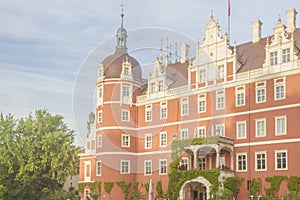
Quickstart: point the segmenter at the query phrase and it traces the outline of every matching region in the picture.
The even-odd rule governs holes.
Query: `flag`
[[[231,10],[230,4],[230,0],[228,0],[228,16],[230,16],[230,8]]]

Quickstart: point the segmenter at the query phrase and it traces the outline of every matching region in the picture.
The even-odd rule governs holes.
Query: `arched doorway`
[[[182,186],[180,190],[179,197],[180,200],[206,200],[210,199],[210,188],[211,184],[204,178],[202,177],[197,177],[197,178],[190,180],[186,181]]]

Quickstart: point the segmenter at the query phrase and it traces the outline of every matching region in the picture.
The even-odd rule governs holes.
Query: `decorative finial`
[[[211,13],[210,18],[213,19],[213,10],[211,10]]]
[[[170,59],[169,61],[171,64],[172,60],[172,45],[170,43],[170,48],[169,57]]]
[[[166,37],[166,64],[170,63],[169,62],[169,50],[168,41],[168,37]]]
[[[121,26],[123,29],[123,25],[124,11],[124,2],[123,2],[120,4],[121,8],[121,15],[120,13],[121,19]]]
[[[175,42],[175,62],[178,62],[178,55],[177,42]]]
[[[162,51],[163,53],[162,45],[163,47],[163,39],[161,39],[160,42],[160,56],[159,59],[161,64],[163,60]]]

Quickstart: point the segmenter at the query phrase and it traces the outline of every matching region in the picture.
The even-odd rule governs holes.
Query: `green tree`
[[[231,198],[232,198],[236,199],[240,191],[240,188],[244,180],[243,178],[229,177],[227,177],[224,182],[223,185],[224,183],[224,188],[231,192]]]
[[[15,119],[13,115],[9,114],[5,116],[0,113],[0,169],[1,173],[0,180],[0,185],[5,185],[4,199],[28,199],[29,196],[31,200],[40,199],[49,199],[49,196],[59,191],[68,176],[78,174],[79,164],[78,154],[80,149],[73,144],[74,140],[74,131],[70,130],[63,121],[63,117],[59,115],[52,115],[46,110],[39,110],[25,118]]]

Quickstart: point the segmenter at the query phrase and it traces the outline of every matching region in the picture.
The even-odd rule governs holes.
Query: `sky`
[[[94,100],[97,66],[102,59],[113,53],[116,42],[115,37],[116,31],[120,24],[120,9],[121,0],[50,0],[0,0],[0,112],[14,114],[17,118],[24,117],[38,109],[47,109],[52,113],[64,116],[64,120],[70,128],[76,130],[76,145],[85,146],[86,130],[86,123],[89,113],[95,109],[95,100]],[[220,26],[222,35],[228,30],[227,17],[228,0],[124,0],[125,9],[124,25],[128,32],[128,51],[141,63],[143,70],[143,75],[146,79],[154,61],[155,57],[159,54],[160,38],[164,38],[164,44],[167,36],[174,49],[175,42],[188,41],[193,48],[197,40],[203,40],[205,26],[209,19],[211,12]],[[263,21],[262,36],[273,35],[273,28],[279,16],[286,25],[286,16],[285,11],[290,8],[300,11],[300,5],[298,0],[250,0],[231,0],[230,33],[230,42],[232,46],[234,41],[239,44],[251,41],[252,33],[252,27],[251,22],[257,19]],[[296,23],[299,28],[299,14]]]

